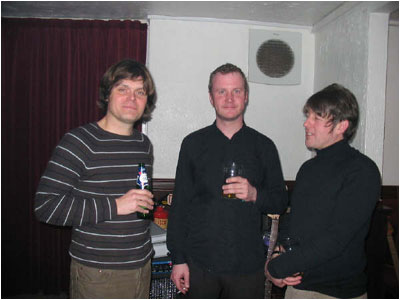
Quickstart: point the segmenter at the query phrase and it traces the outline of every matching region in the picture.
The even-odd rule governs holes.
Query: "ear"
[[[336,125],[335,130],[338,135],[343,135],[346,130],[347,130],[349,126],[349,122],[348,120],[344,120],[342,121],[341,121]]]

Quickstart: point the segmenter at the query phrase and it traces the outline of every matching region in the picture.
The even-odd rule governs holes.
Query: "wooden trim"
[[[285,183],[289,192],[293,191],[294,185],[295,185],[295,181],[291,180],[292,181],[285,181]]]
[[[153,191],[156,192],[168,192],[172,193],[174,188],[175,183],[175,179],[171,178],[154,178],[153,181]],[[381,198],[384,199],[399,199],[399,186],[382,186],[381,189]],[[295,181],[293,180],[288,180],[284,182],[288,188],[288,191],[290,192],[294,189]]]
[[[381,198],[384,199],[399,199],[399,186],[382,186],[381,189]]]
[[[175,179],[171,178],[154,178],[153,181],[153,191],[173,191],[175,183]],[[293,190],[294,185],[295,181],[285,181],[289,191]]]
[[[153,191],[158,192],[168,191],[172,192],[174,188],[175,182],[175,181],[176,180],[172,179],[154,178],[152,184]]]

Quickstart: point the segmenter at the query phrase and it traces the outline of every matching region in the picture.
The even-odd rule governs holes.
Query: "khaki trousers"
[[[151,261],[149,260],[144,267],[138,269],[128,270],[119,270],[101,269],[85,266],[73,259],[71,260],[70,279],[70,298],[73,299],[83,298],[94,299],[137,298],[144,299],[148,299],[149,295],[151,276]]]
[[[291,286],[288,286],[285,295],[285,299],[337,299],[339,298],[332,297],[325,294],[320,293],[312,291],[302,290],[296,289]],[[367,299],[367,293],[364,294],[358,297],[351,299]]]

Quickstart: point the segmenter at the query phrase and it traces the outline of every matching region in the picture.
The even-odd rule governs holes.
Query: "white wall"
[[[150,19],[149,30],[148,65],[156,83],[158,97],[157,106],[153,114],[153,118],[147,125],[147,132],[154,145],[154,178],[174,178],[181,141],[188,133],[209,125],[215,120],[215,113],[209,102],[207,90],[209,75],[215,68],[227,62],[235,63],[248,75],[248,53],[249,29],[282,30],[302,32],[302,80],[300,85],[292,86],[278,86],[250,83],[250,99],[245,118],[247,125],[270,137],[276,144],[279,152],[285,180],[293,180],[301,164],[310,157],[310,152],[304,147],[304,137],[302,107],[307,99],[313,92],[314,64],[314,37],[308,28],[280,28],[248,24],[164,19]]]
[[[315,90],[319,90],[331,83],[336,82],[341,84],[348,88],[356,95],[360,108],[360,120],[358,130],[353,142],[353,146],[373,159],[382,172],[384,120],[386,71],[388,13],[372,13],[387,2],[360,2],[356,7],[328,22],[314,28],[316,49],[315,66]]]
[[[383,185],[399,185],[399,68],[398,70],[399,62],[399,26],[389,26],[388,48],[387,81],[386,96],[385,119],[384,149],[383,166]]]
[[[316,27],[315,32],[316,55],[315,60],[315,78],[314,87],[316,92],[332,83],[338,83],[343,85],[352,91],[357,98],[360,108],[360,121],[358,130],[352,145],[359,149],[363,149],[364,145],[365,117],[365,108],[368,80],[368,14],[361,10],[356,9],[348,13],[325,25],[321,28]]]

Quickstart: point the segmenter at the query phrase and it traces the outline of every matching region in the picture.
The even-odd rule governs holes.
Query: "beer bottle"
[[[139,163],[138,166],[138,171],[136,183],[136,189],[146,189],[150,191],[150,186],[149,181],[144,163]],[[151,219],[152,215],[151,211],[148,213],[137,212],[137,214],[138,218],[143,219]],[[142,206],[142,208],[146,209],[147,211],[147,208]]]

